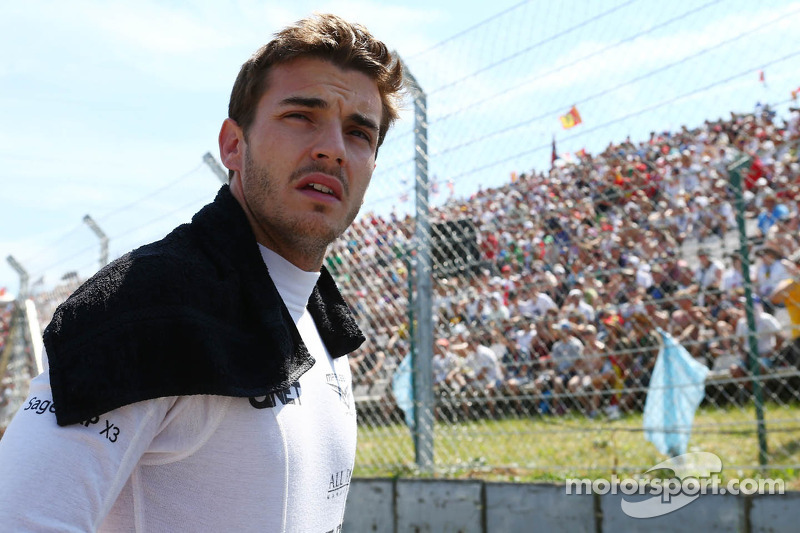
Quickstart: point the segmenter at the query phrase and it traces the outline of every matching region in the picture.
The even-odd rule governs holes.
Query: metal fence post
[[[758,357],[758,351],[751,279],[750,278],[750,264],[745,222],[745,205],[743,195],[742,170],[750,165],[751,159],[747,156],[743,156],[728,167],[732,186],[734,190],[736,207],[736,219],[738,228],[743,282],[746,302],[745,308],[748,331],[747,340],[748,366],[751,373],[757,424],[757,431],[759,446],[759,463],[762,467],[767,465],[767,442],[765,421],[764,421],[762,384],[760,380],[760,363]]]
[[[7,256],[7,261],[12,268],[18,273],[20,280],[18,299],[19,301],[23,301],[28,297],[29,285],[29,274],[19,262],[11,255]]]
[[[228,174],[217,161],[211,153],[207,152],[203,157],[203,160],[206,164],[218,178],[222,184],[227,184],[229,181]]]
[[[428,165],[426,96],[414,77],[404,64],[405,74],[410,83],[411,93],[414,99],[415,167],[415,215],[416,267],[414,271],[417,293],[414,303],[416,323],[415,332],[415,355],[413,362],[415,413],[415,460],[418,468],[424,472],[432,472],[434,464],[432,364],[433,340],[431,235],[428,194],[429,188]]]
[[[87,224],[100,241],[100,247],[99,268],[101,269],[108,263],[109,253],[109,239],[96,222],[88,214],[83,217],[83,222]]]

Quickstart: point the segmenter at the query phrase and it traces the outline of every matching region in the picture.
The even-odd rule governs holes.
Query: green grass
[[[513,481],[562,481],[567,478],[604,478],[614,474],[639,474],[667,458],[643,437],[641,413],[633,413],[614,421],[588,419],[579,414],[554,417],[511,418],[436,424],[434,434],[435,477],[460,478]],[[721,408],[700,408],[696,414],[688,451],[705,451],[718,455],[723,463],[722,479],[752,477],[758,473],[758,441],[753,406]],[[355,476],[386,477],[419,475],[414,466],[414,449],[410,432],[403,424],[377,427],[360,427]],[[787,488],[800,489],[800,472],[793,466],[800,464],[800,404],[788,405],[766,404],[765,409],[769,466],[773,464],[762,476],[783,479]]]

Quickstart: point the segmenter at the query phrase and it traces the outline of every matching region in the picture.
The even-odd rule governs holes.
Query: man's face
[[[271,68],[266,89],[259,102],[253,122],[246,137],[236,124],[225,124],[219,138],[224,160],[226,127],[234,129],[237,145],[234,156],[223,162],[230,168],[238,171],[231,183],[232,191],[247,212],[257,240],[306,270],[318,269],[325,247],[349,226],[358,212],[375,166],[375,155],[382,108],[377,84],[365,74],[354,70],[344,70],[329,62],[314,58],[302,58]]]

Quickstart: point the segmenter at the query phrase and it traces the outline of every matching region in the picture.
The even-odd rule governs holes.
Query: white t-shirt
[[[478,344],[475,351],[470,352],[465,361],[465,367],[472,372],[475,377],[484,372],[483,378],[475,383],[477,385],[483,385],[494,384],[502,379],[502,374],[497,357],[494,351],[491,348]]]
[[[755,312],[755,323],[759,356],[764,356],[768,355],[775,349],[776,343],[776,336],[781,332],[781,323],[772,315],[762,311]],[[745,344],[745,352],[747,349],[747,342],[748,327],[746,317],[742,317],[737,321],[736,330],[736,335],[741,338]]]
[[[7,531],[332,531],[341,527],[354,460],[356,443],[356,416],[347,357],[331,359],[305,306],[319,274],[301,271],[270,250],[260,249],[273,279],[316,364],[293,385],[268,397],[251,399],[204,395],[158,398],[124,406],[82,424],[60,427],[56,424],[47,370],[32,381],[30,395],[0,442],[0,525]]]
[[[708,288],[716,284],[718,278],[724,270],[724,265],[717,260],[710,260],[709,267],[704,267],[699,264],[695,271],[695,280],[697,281],[701,288]]]
[[[756,289],[758,294],[763,297],[769,297],[773,290],[781,281],[791,278],[782,263],[778,260],[774,260],[772,264],[768,265],[763,261],[759,263],[756,272]]]
[[[432,360],[432,364],[434,380],[434,385],[439,385],[443,383],[449,373],[459,367],[460,363],[458,356],[449,351],[445,351],[443,355],[435,355]]]
[[[535,304],[534,309],[536,316],[543,316],[548,310],[553,309],[558,309],[558,307],[555,303],[550,296],[544,293],[540,292],[537,297]]]
[[[721,284],[722,291],[729,292],[735,289],[743,287],[744,283],[744,279],[740,271],[732,267],[731,267],[723,272]]]

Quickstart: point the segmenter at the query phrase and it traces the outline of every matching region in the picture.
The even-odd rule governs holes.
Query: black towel
[[[139,248],[101,269],[58,308],[44,334],[58,425],[78,423],[130,403],[165,396],[208,394],[247,397],[262,396],[292,385],[314,363],[270,277],[245,214],[225,184],[214,201],[199,211],[189,224],[181,225],[160,241]],[[365,340],[328,271],[324,268],[307,307],[331,356],[339,357],[355,350]]]

